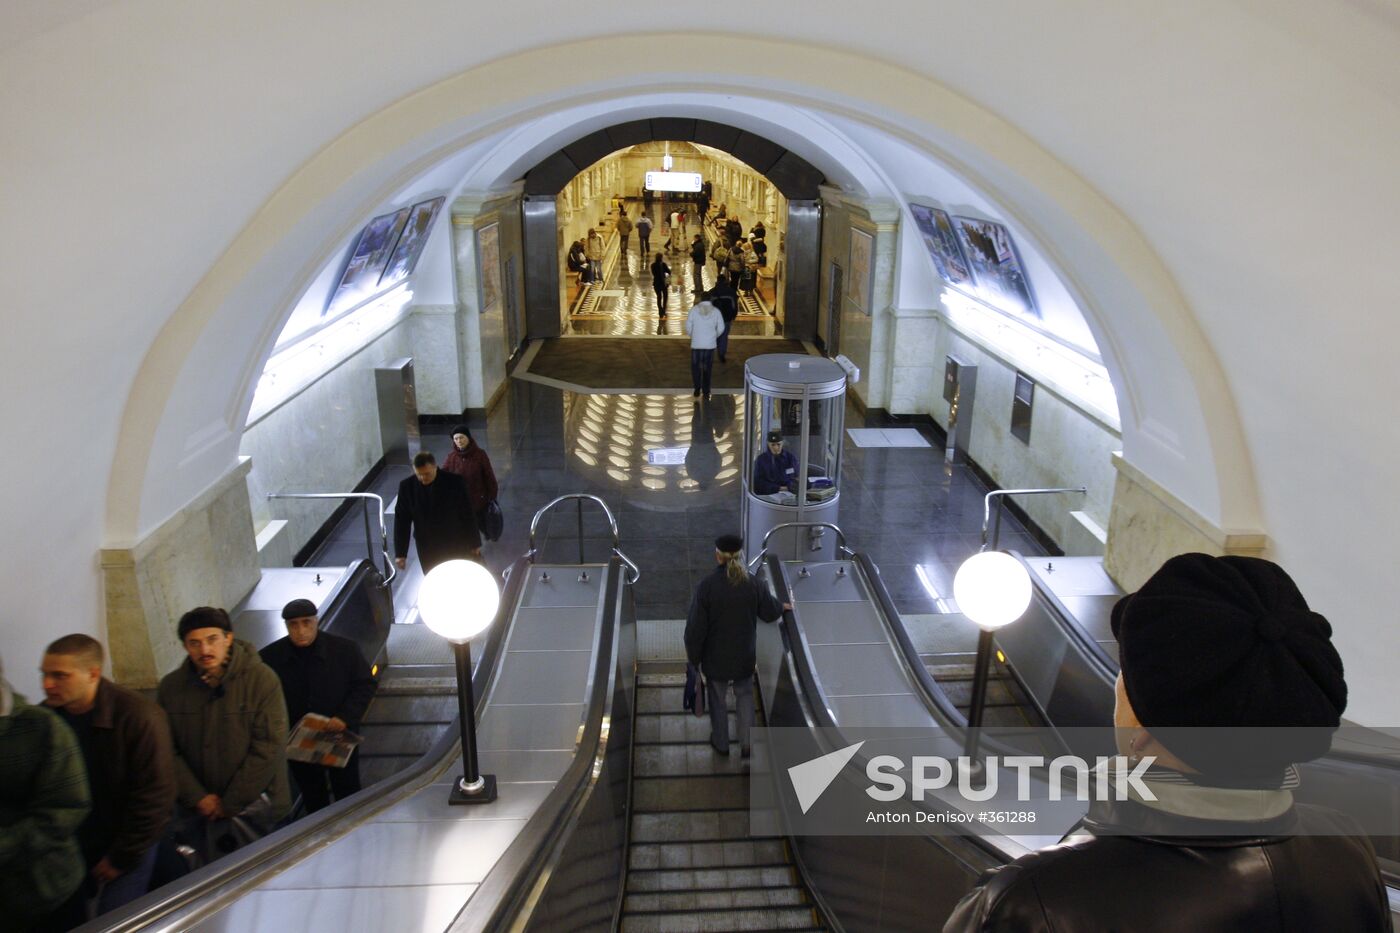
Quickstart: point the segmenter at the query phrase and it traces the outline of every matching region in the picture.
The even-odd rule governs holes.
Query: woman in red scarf
[[[498,484],[489,458],[482,448],[474,442],[469,427],[463,423],[452,428],[453,448],[444,461],[441,468],[461,476],[465,481],[469,491],[473,510],[477,516],[479,526],[485,509],[498,496]]]

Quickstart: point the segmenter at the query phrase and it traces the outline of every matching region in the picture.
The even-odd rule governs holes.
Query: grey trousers
[[[712,730],[711,745],[722,754],[728,754],[729,744],[727,693],[731,683],[734,691],[737,718],[737,737],[741,748],[750,748],[750,730],[755,720],[755,708],[753,675],[731,681],[706,680]]]

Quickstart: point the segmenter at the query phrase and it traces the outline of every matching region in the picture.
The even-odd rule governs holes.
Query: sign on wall
[[[871,293],[873,281],[872,270],[874,237],[865,231],[852,227],[850,231],[850,250],[848,286],[848,296],[854,306],[868,317],[871,313]]]
[[[499,242],[499,223],[492,223],[477,229],[478,269],[481,301],[480,313],[485,314],[496,310],[501,301],[502,292]]]
[[[696,193],[700,192],[702,188],[702,177],[700,173],[688,172],[669,172],[647,171],[645,175],[645,189],[656,191]]]

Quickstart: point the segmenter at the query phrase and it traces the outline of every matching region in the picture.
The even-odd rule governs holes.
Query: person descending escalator
[[[737,714],[737,737],[744,759],[751,754],[750,733],[755,718],[754,687],[757,621],[774,622],[790,604],[779,604],[767,588],[747,575],[742,552],[743,538],[729,533],[715,540],[716,568],[698,584],[688,614],[684,635],[688,661],[699,668],[705,680],[712,731],[710,743],[716,753],[728,756],[730,748],[727,694],[732,687]]]
[[[958,905],[944,927],[945,933],[981,931],[1191,931],[1197,933],[1300,930],[1391,931],[1388,895],[1370,841],[1347,816],[1323,808],[1294,804],[1290,787],[1298,779],[1293,765],[1326,755],[1346,704],[1347,687],[1327,619],[1310,609],[1294,583],[1278,565],[1259,558],[1186,554],[1169,559],[1137,592],[1119,599],[1110,616],[1120,658],[1114,725],[1120,753],[1137,766],[1148,760],[1139,789],[1132,780],[1122,782],[1129,799],[1093,801],[1079,828],[1064,841],[993,870]]]

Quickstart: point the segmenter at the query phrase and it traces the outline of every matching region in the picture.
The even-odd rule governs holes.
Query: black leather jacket
[[[1082,828],[1059,845],[1030,854],[983,876],[977,888],[963,898],[944,927],[945,933],[972,931],[1022,931],[1151,933],[1165,931],[1271,933],[1275,931],[1392,931],[1387,895],[1370,843],[1347,817],[1326,809],[1300,805],[1247,836],[1198,836],[1203,821],[1167,814],[1130,801],[1093,804]],[[1129,827],[1135,835],[1095,835],[1112,824],[1118,833]]]

